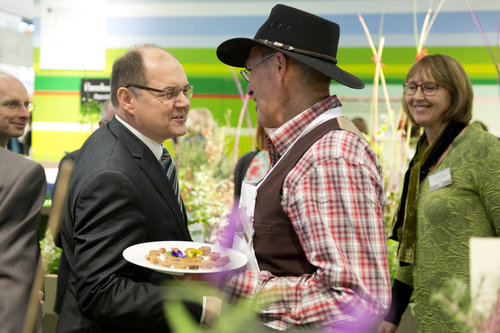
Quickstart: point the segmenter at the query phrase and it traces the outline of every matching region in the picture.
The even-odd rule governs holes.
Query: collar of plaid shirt
[[[274,165],[289,147],[315,118],[332,108],[343,106],[335,94],[322,100],[311,107],[305,110],[275,130],[269,137],[266,142],[270,157],[271,165]]]

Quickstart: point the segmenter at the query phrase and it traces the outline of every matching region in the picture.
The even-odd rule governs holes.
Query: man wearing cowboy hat
[[[265,306],[258,311],[258,318],[267,326],[280,330],[322,326],[351,332],[371,330],[378,325],[390,303],[390,290],[384,218],[384,179],[378,159],[370,146],[352,123],[341,114],[341,104],[336,95],[330,96],[329,89],[332,79],[351,88],[360,89],[365,86],[360,79],[338,67],[337,52],[339,37],[339,26],[335,23],[303,11],[283,5],[276,5],[253,39],[239,38],[227,40],[217,47],[217,57],[226,64],[245,68],[241,73],[248,82],[247,94],[256,102],[257,122],[265,128],[276,128],[267,141],[272,167],[266,177],[257,185],[243,184],[241,206],[246,215],[242,225],[254,225],[248,243],[253,246],[256,263],[252,268],[231,278],[225,286],[225,293],[231,298],[254,297]]]

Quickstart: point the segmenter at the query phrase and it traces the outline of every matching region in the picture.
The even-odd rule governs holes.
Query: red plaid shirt
[[[231,298],[246,297],[256,297],[260,303],[265,302],[263,295],[273,295],[280,299],[258,311],[259,319],[268,326],[281,330],[322,325],[333,325],[344,322],[381,319],[390,304],[390,281],[387,256],[387,246],[384,219],[384,179],[377,157],[367,142],[351,132],[336,130],[326,134],[311,147],[287,176],[283,186],[282,206],[293,224],[304,251],[310,263],[318,268],[313,275],[282,277],[273,276],[269,271],[246,271],[231,278],[225,288],[226,295]],[[341,105],[336,96],[330,96],[292,119],[275,131],[268,140],[268,146],[273,166],[309,123],[328,109]]]

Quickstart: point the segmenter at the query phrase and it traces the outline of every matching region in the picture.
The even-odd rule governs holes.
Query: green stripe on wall
[[[216,56],[214,48],[184,48],[180,49],[169,49],[182,63],[189,78],[193,82],[200,79],[214,81],[211,88],[205,88],[207,84],[201,81],[195,83],[201,86],[198,91],[225,93],[225,83],[221,88],[216,80],[221,79],[228,80],[232,84],[232,76],[229,67],[221,63]],[[493,62],[486,47],[428,47],[428,54],[441,53],[454,57],[465,67],[473,84],[497,84],[497,75]],[[45,82],[37,83],[38,79],[53,77],[57,79],[64,77],[82,78],[109,77],[113,60],[124,53],[127,49],[106,49],[106,69],[102,71],[72,71],[40,70],[39,65],[39,49],[34,49],[34,56],[36,89],[46,90],[65,90],[76,86],[70,81],[56,84],[52,83],[48,86],[62,86],[62,89],[46,88]],[[415,60],[416,49],[408,47],[386,47],[383,52],[384,73],[388,83],[400,83]],[[367,82],[371,81],[373,77],[374,67],[371,50],[367,48],[341,48],[338,55],[340,67],[355,74]]]
[[[84,120],[80,112],[80,98],[76,96],[56,95],[35,95],[34,102],[37,107],[37,111],[34,115],[33,121],[58,122],[80,122]],[[239,115],[241,110],[242,104],[241,100],[237,99],[205,98],[193,98],[191,102],[191,108],[205,107],[211,110],[217,122],[221,125],[226,124],[228,119],[231,126],[236,127],[238,122]],[[256,122],[255,102],[249,101],[248,107],[250,116],[253,122]],[[245,119],[245,127],[246,125],[246,117]],[[228,117],[228,110],[230,113]]]
[[[236,85],[232,77],[215,77],[189,76],[188,74],[189,81],[195,88],[195,93],[202,94],[226,94],[239,95]],[[42,72],[36,74],[35,85],[35,91],[71,91],[80,92],[81,80],[84,78],[80,76],[46,76]],[[240,78],[238,78],[244,89],[246,89],[246,83]],[[96,77],[87,77],[92,78],[110,77],[101,75]]]
[[[69,76],[47,76],[39,74],[36,74],[35,85],[35,90],[61,91],[80,91],[81,77]]]

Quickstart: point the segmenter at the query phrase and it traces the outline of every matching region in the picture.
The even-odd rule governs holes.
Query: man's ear
[[[134,110],[134,105],[135,97],[130,90],[124,87],[120,87],[117,92],[117,98],[119,103],[121,107],[126,113],[133,114]]]
[[[282,53],[280,52],[276,52],[276,56],[277,58],[276,62],[278,67],[277,68],[277,73],[280,78],[283,78],[289,66],[287,65],[289,65],[287,57]]]

